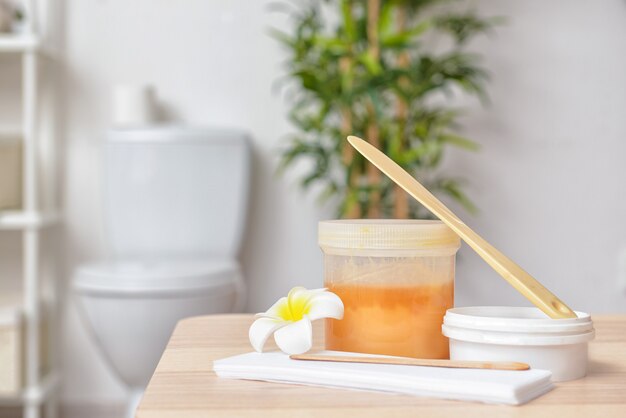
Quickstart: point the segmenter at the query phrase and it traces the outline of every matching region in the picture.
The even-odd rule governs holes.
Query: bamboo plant
[[[421,181],[434,193],[448,196],[473,212],[475,208],[463,191],[461,181],[445,175],[438,170],[447,146],[453,146],[473,151],[478,148],[477,143],[459,134],[460,110],[446,104],[446,98],[458,91],[484,99],[487,73],[479,64],[480,57],[467,51],[467,43],[473,36],[491,30],[497,19],[481,17],[471,11],[455,12],[449,0],[313,0],[279,4],[289,13],[294,26],[291,34],[273,30],[273,36],[285,46],[288,52],[288,77],[291,87],[288,91],[292,106],[289,116],[297,131],[282,151],[280,169],[284,169],[301,160],[308,160],[310,169],[300,181],[304,189],[318,183],[322,200],[339,197],[339,215],[343,217],[395,218],[428,217],[425,209],[415,202],[352,149],[345,139],[350,133],[362,137],[383,151]]]

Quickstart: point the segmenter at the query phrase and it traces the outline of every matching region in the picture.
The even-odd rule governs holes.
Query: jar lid
[[[537,308],[525,307],[480,306],[449,309],[446,313],[442,327],[442,332],[446,337],[457,340],[479,343],[503,345],[528,346],[560,345],[575,344],[586,342],[594,338],[595,333],[592,321],[588,313],[576,312],[577,318],[551,319]]]
[[[593,324],[589,314],[576,311],[577,318],[552,319],[536,307],[487,306],[475,306],[473,307],[460,307],[448,309],[444,318],[444,324],[460,328],[486,331],[558,334],[563,333],[567,334],[580,333],[585,333],[593,329]]]
[[[356,220],[332,220],[319,222],[318,231],[318,242],[321,247],[348,249],[414,250],[445,248],[453,248],[458,249],[460,242],[460,237],[442,222],[433,220],[413,220],[360,219]]]

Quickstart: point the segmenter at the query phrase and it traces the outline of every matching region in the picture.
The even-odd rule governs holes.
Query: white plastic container
[[[447,311],[442,328],[443,334],[450,339],[450,358],[454,360],[515,361],[527,363],[533,368],[551,370],[553,381],[565,381],[581,378],[586,375],[587,367],[588,342],[594,338],[595,333],[590,315],[577,311],[578,318],[566,319],[551,319],[537,308],[484,306],[476,307],[453,308]]]

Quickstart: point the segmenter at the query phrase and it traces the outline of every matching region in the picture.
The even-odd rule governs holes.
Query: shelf
[[[23,136],[23,131],[21,127],[8,125],[0,125],[0,140],[7,139],[21,139]]]
[[[39,385],[32,387],[23,389],[23,390],[15,394],[0,394],[0,406],[18,406],[26,404],[39,405],[47,399],[49,395],[53,394],[59,383],[59,378],[57,374],[53,373],[50,373],[41,379]]]
[[[58,286],[55,276],[44,275],[42,264],[51,261],[49,271],[56,271],[58,256],[53,252],[49,258],[41,255],[52,245],[40,229],[53,226],[62,219],[56,208],[47,209],[47,205],[38,205],[37,200],[50,198],[41,187],[53,187],[57,182],[47,180],[48,170],[55,171],[55,153],[49,152],[56,142],[53,134],[40,138],[43,133],[49,131],[58,115],[54,111],[54,101],[46,100],[48,91],[52,97],[56,96],[56,87],[53,79],[48,80],[43,77],[48,73],[54,73],[59,51],[55,47],[54,40],[35,31],[34,16],[47,16],[58,5],[51,1],[22,0],[25,20],[22,24],[23,31],[14,33],[0,33],[0,58],[4,53],[7,59],[21,61],[21,83],[15,86],[21,90],[21,100],[12,100],[14,106],[21,108],[21,118],[7,120],[0,124],[0,146],[11,152],[20,151],[21,160],[23,208],[12,210],[0,210],[0,233],[6,230],[24,232],[12,238],[19,238],[23,244],[21,254],[15,261],[22,263],[20,295],[25,314],[24,321],[26,325],[22,340],[23,367],[22,373],[27,383],[34,383],[11,393],[0,393],[0,405],[23,407],[24,417],[34,418],[55,416],[55,398],[61,378],[57,370],[58,320],[55,310],[33,309],[45,299],[49,299],[51,308],[58,305]],[[44,320],[49,322],[46,339],[38,334],[38,324]],[[41,280],[50,278],[51,286],[41,286]],[[45,361],[49,361],[46,373],[41,372]],[[44,289],[49,293],[49,298],[45,298]],[[4,170],[15,176],[12,171]]]
[[[0,52],[21,52],[34,51],[40,48],[40,42],[38,38],[34,35],[28,34],[2,34],[0,37]]]
[[[58,222],[60,218],[58,214],[52,212],[42,213],[38,212],[30,213],[19,211],[0,211],[0,230],[16,230],[28,228],[38,228],[50,226]]]

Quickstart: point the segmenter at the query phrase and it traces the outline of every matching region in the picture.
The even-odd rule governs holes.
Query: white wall
[[[494,36],[477,44],[493,74],[490,106],[484,110],[473,104],[465,122],[466,134],[481,141],[483,148],[478,154],[451,153],[446,164],[450,170],[471,180],[470,191],[482,211],[468,222],[578,310],[597,312],[626,311],[626,291],[618,291],[618,254],[626,245],[626,193],[623,182],[626,177],[626,117],[626,3],[622,1],[491,1],[476,2],[485,13],[509,16],[509,23]],[[333,215],[331,210],[315,208],[314,198],[302,196],[292,180],[273,177],[276,150],[289,127],[285,121],[285,101],[270,88],[281,73],[281,50],[265,33],[270,24],[284,27],[284,18],[267,12],[263,2],[206,0],[66,0],[65,51],[63,59],[65,82],[66,169],[64,183],[64,200],[68,275],[77,264],[104,254],[99,190],[98,147],[110,116],[110,88],[118,82],[152,82],[175,117],[191,124],[234,126],[249,129],[254,139],[255,156],[250,219],[242,258],[250,289],[250,311],[261,311],[293,285],[317,286],[321,284],[321,256],[316,243],[316,222]],[[123,392],[105,368],[83,330],[72,304],[68,301],[64,356],[66,372],[65,399],[76,402],[121,399]],[[465,247],[458,262],[457,304],[526,304],[519,296]]]
[[[494,73],[491,87],[492,105],[486,109],[477,109],[467,118],[467,134],[480,140],[484,149],[474,158],[451,158],[450,165],[457,172],[470,178],[472,183],[471,191],[483,212],[469,223],[577,310],[595,312],[626,311],[626,271],[618,272],[619,254],[626,249],[626,223],[623,218],[626,208],[626,117],[626,2],[617,0],[593,2],[577,1],[481,2],[481,8],[487,13],[509,16],[509,24],[501,29],[496,36],[476,46],[486,55],[486,65]],[[457,304],[526,303],[466,247],[462,252],[458,275]]]

